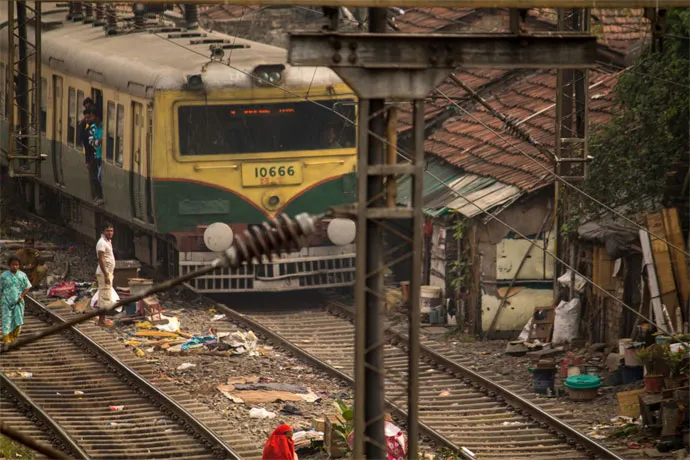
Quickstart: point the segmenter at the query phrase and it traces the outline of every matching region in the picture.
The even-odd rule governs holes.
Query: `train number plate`
[[[298,162],[290,162],[268,163],[244,163],[242,166],[242,182],[245,187],[277,185],[290,185],[301,184],[303,180],[302,164]]]

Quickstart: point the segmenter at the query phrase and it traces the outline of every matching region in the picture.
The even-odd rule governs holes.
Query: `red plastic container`
[[[645,391],[649,393],[659,393],[663,391],[664,385],[664,376],[660,374],[655,374],[653,375],[645,375],[644,378],[645,387]]]

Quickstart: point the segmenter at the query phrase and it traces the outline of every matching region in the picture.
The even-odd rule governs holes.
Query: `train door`
[[[132,195],[131,195],[132,215],[137,219],[145,222],[147,209],[146,198],[146,177],[148,173],[145,149],[144,136],[144,114],[142,105],[136,102],[132,102],[131,133],[132,144],[131,153],[131,167],[130,171]]]
[[[93,88],[91,90],[91,98],[99,111],[101,119],[103,120],[103,97],[101,89]]]
[[[51,148],[55,184],[64,186],[64,177],[62,169],[62,156],[63,110],[63,82],[62,77],[57,76],[53,76],[53,95],[52,122],[51,133],[52,137]]]

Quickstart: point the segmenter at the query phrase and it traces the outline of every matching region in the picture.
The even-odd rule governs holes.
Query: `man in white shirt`
[[[114,233],[114,229],[111,223],[104,224],[102,234],[96,246],[98,261],[98,266],[96,271],[96,275],[98,286],[98,308],[106,308],[111,306],[111,294],[115,265],[115,260],[112,245],[112,240]],[[99,315],[99,325],[105,325],[105,314]]]

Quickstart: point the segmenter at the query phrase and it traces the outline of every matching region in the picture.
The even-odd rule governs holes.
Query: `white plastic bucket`
[[[441,301],[442,289],[436,286],[421,286],[421,292],[420,313],[428,314],[431,312],[432,308],[441,305]]]

